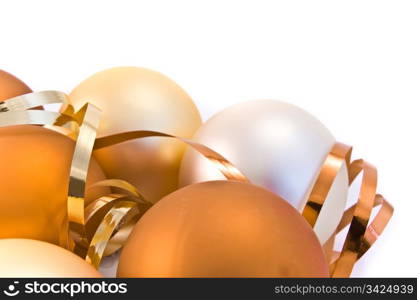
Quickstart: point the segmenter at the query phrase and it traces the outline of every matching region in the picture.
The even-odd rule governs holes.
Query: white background
[[[56,89],[68,92],[83,79],[101,69],[122,65],[143,66],[157,70],[173,78],[193,97],[205,119],[222,108],[240,101],[263,98],[276,98],[299,105],[317,116],[334,134],[339,141],[353,145],[355,156],[365,158],[379,168],[379,191],[394,204],[396,209],[394,218],[384,234],[355,270],[354,276],[417,276],[416,243],[417,200],[415,195],[417,158],[416,144],[417,58],[417,1],[259,1],[78,1],[0,1],[0,67],[18,76],[35,90]]]

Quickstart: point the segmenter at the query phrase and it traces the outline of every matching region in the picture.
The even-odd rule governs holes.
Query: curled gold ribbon
[[[313,187],[302,213],[303,216],[312,227],[314,227],[333,183],[344,163],[349,166],[352,151],[352,147],[339,143],[335,143],[322,166],[317,179],[313,186]]]
[[[51,91],[42,91],[34,93],[30,93],[8,99],[5,101],[0,102],[0,112],[17,111],[25,110],[34,108],[40,106],[50,104],[61,104],[66,108],[69,102],[66,94],[56,91],[49,90]]]
[[[355,264],[370,248],[373,245],[388,223],[393,213],[393,207],[381,195],[376,194],[377,180],[377,171],[375,167],[363,160],[357,160],[350,163],[352,147],[340,143],[336,143],[330,152],[323,164],[303,212],[303,215],[313,228],[329,191],[344,162],[347,165],[349,174],[349,186],[354,181],[361,172],[363,173],[359,197],[356,204],[345,211],[334,233],[325,244],[322,248],[330,250],[333,256],[329,258],[329,266],[331,277],[349,277]],[[349,225],[349,229],[341,252],[336,252],[332,250],[336,235]],[[368,226],[373,208],[380,206],[379,211],[369,226]]]
[[[109,202],[107,202],[111,207],[100,221],[89,243],[85,260],[97,268],[99,265],[103,256],[111,254],[120,249],[120,248],[125,242],[134,225],[138,219],[137,217],[139,212],[136,203],[123,196],[110,196]],[[118,228],[121,225],[125,227],[123,231]],[[120,241],[120,235],[123,235],[122,239]],[[115,231],[119,235],[114,235]],[[122,224],[124,219],[126,223]],[[93,219],[96,215],[92,215]]]
[[[362,160],[357,160],[351,163],[349,170],[349,175],[350,185],[362,171],[362,182],[359,197],[357,203],[347,210],[343,216],[336,231],[337,234],[350,223],[347,235],[341,253],[337,254],[334,261],[330,266],[332,277],[349,277],[352,271],[354,265],[371,247],[385,228],[392,216],[394,211],[392,205],[380,195],[376,194],[377,176],[376,168],[372,165]],[[373,208],[379,206],[380,208],[373,221],[369,224],[370,219]]]

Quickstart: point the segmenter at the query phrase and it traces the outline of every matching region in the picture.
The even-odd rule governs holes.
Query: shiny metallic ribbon
[[[349,186],[362,171],[363,174],[359,196],[355,205],[346,210],[339,224],[334,233],[325,244],[323,247],[333,254],[329,259],[331,277],[349,277],[353,269],[355,263],[365,254],[374,243],[387,225],[393,213],[393,207],[381,195],[376,194],[377,180],[377,171],[375,167],[368,163],[362,160],[357,160],[350,162],[351,159],[352,147],[340,143],[336,143],[328,155],[320,171],[306,205],[303,211],[303,215],[313,228],[314,227],[328,193],[337,175],[344,163],[348,166],[349,178]],[[335,236],[343,230],[343,229],[350,224],[344,243],[341,253],[333,251],[333,247]],[[370,225],[369,223],[373,208],[378,206],[381,208]]]
[[[140,214],[139,209],[147,209],[151,204],[144,199],[134,186],[123,180],[111,179],[96,183],[92,186],[105,186],[120,188],[124,193],[104,195],[86,206],[84,202],[85,185],[89,162],[93,149],[99,149],[137,138],[152,137],[164,137],[178,139],[195,149],[215,164],[227,179],[248,182],[247,178],[235,167],[222,156],[209,148],[190,140],[154,131],[138,131],[126,132],[96,139],[96,131],[98,127],[100,111],[89,103],[75,113],[65,94],[54,91],[45,91],[23,95],[0,103],[0,126],[31,124],[35,125],[62,126],[71,130],[69,136],[77,139],[70,174],[68,205],[68,219],[71,231],[72,239],[68,238],[68,232],[62,231],[61,245],[84,257],[91,264],[98,267],[103,256],[111,254],[122,247]],[[333,252],[334,256],[330,260],[331,277],[348,277],[355,263],[372,245],[384,229],[392,215],[394,208],[380,195],[375,195],[376,185],[376,168],[361,160],[350,162],[352,148],[337,142],[323,164],[302,214],[313,228],[330,189],[344,162],[348,166],[350,183],[363,171],[362,188],[357,204],[346,210],[336,231],[324,247],[332,248],[335,235],[350,223],[349,230],[341,253]],[[62,103],[61,114],[53,112],[29,110],[38,106],[53,103]],[[373,206],[381,206],[380,211],[369,226],[368,225]]]

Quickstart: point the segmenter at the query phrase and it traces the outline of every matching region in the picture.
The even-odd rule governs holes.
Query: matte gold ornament
[[[272,100],[257,100],[237,104],[225,109],[215,115],[202,125],[193,138],[194,141],[205,145],[220,153],[246,175],[250,181],[266,188],[281,196],[298,210],[302,212],[307,202],[313,186],[318,177],[320,169],[336,141],[328,129],[312,115],[298,107],[284,102]],[[342,162],[331,188],[325,196],[326,200],[316,221],[312,226],[322,244],[326,242],[336,228],[345,208],[349,182],[346,164]],[[191,151],[187,151],[182,162],[180,177],[181,186],[203,181],[220,179],[224,178],[213,166]]]
[[[26,238],[40,240],[62,245],[62,237],[68,229],[67,210],[67,198],[70,167],[75,144],[73,140],[59,133],[38,126],[22,125],[20,126],[0,127],[0,156],[2,160],[0,176],[0,238]],[[93,159],[90,165],[87,185],[105,179],[104,175],[97,162]],[[96,187],[89,190],[86,196],[86,202],[88,203],[104,194],[109,193],[108,188],[102,187]]]
[[[2,70],[0,70],[0,101],[3,101],[13,97],[20,96],[20,95],[32,92],[30,88],[24,83],[19,79],[12,75]]]
[[[71,252],[55,245],[35,240],[25,239],[0,239],[0,277],[90,277],[102,277],[102,275],[89,264]]]
[[[129,131],[140,130],[147,130],[158,131],[186,138],[191,137],[201,124],[199,112],[189,96],[173,81],[161,74],[147,69],[134,67],[119,67],[100,72],[87,79],[77,86],[70,94],[70,101],[76,110],[80,109],[87,101],[102,110],[102,118],[97,133],[98,137]],[[155,137],[144,139],[134,140],[95,151],[95,156],[109,178],[117,178],[125,180],[136,186],[147,200],[154,202],[177,188],[179,167],[185,147],[180,141]]]
[[[321,246],[310,226],[296,210],[278,196],[260,187],[246,183],[230,181],[212,181],[187,186],[168,195],[146,212],[136,225],[122,251],[118,271],[119,277],[328,277],[328,267]]]

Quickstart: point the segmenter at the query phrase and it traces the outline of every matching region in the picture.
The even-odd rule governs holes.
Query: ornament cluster
[[[221,111],[203,123],[198,109],[188,94],[172,80],[155,71],[136,67],[119,67],[99,72],[83,81],[67,95],[57,91],[33,91],[24,83],[9,73],[0,70],[0,155],[3,159],[0,172],[0,277],[94,277],[107,276],[130,277],[349,277],[357,261],[367,252],[390,220],[394,209],[376,190],[377,169],[364,160],[350,161],[352,148],[338,142],[329,130],[311,114],[291,104],[274,100],[258,100],[240,103]],[[356,204],[346,209],[349,187],[362,174],[360,193]],[[341,252],[333,250],[335,238],[347,226],[348,230]],[[47,104],[60,103],[60,112],[49,111]],[[377,207],[379,212],[371,221],[371,213]]]

